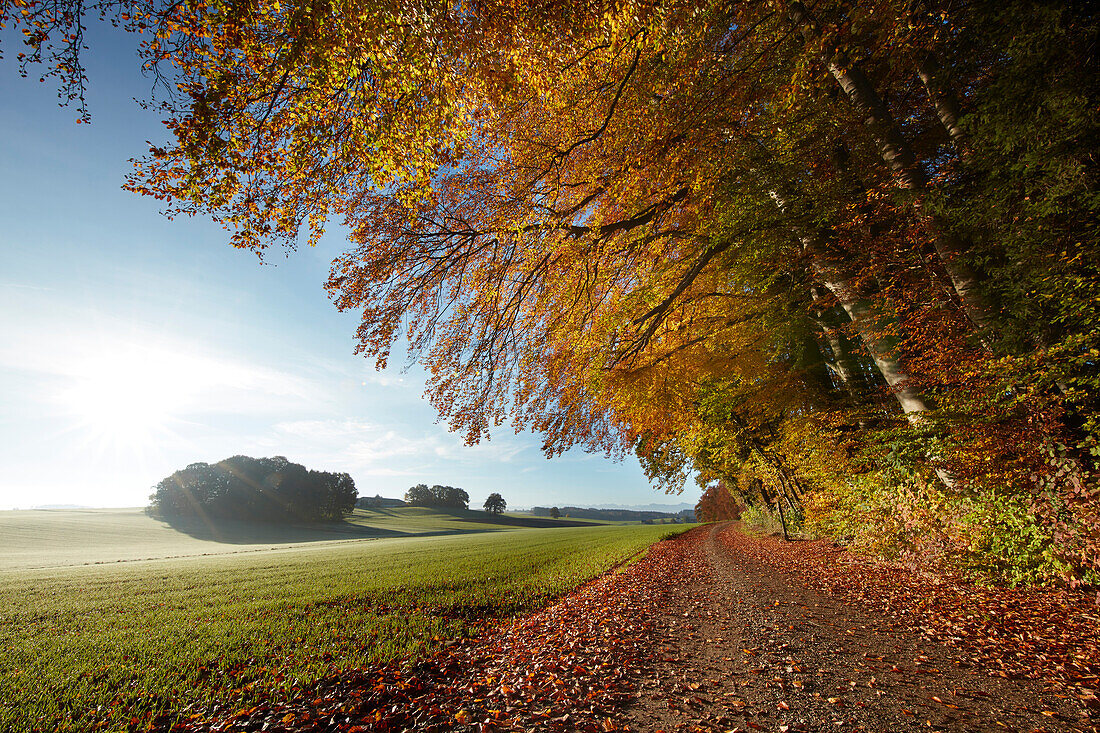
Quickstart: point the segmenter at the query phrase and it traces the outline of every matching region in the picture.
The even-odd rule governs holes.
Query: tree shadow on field
[[[519,517],[503,515],[492,515],[486,512],[480,512],[473,510],[437,509],[439,513],[449,514],[459,521],[515,527],[545,528],[560,527],[584,527],[601,526],[597,523],[567,519],[557,519],[537,517]]]
[[[415,533],[377,527],[365,526],[344,521],[286,524],[212,518],[184,517],[158,517],[159,521],[175,530],[197,539],[229,544],[282,544],[345,540],[390,538],[415,536]]]
[[[482,511],[431,507],[430,512],[441,516],[447,522],[491,525],[479,527],[445,526],[433,528],[403,530],[348,521],[285,523],[263,522],[204,517],[155,516],[154,518],[175,530],[200,540],[239,545],[286,544],[365,539],[404,538],[496,532],[515,527],[539,528],[597,526],[583,521],[491,515]],[[370,508],[367,512],[382,522],[411,518],[408,513],[387,508]]]

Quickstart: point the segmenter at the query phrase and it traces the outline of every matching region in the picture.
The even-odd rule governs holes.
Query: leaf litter
[[[973,588],[961,582],[868,562],[825,542],[792,542],[747,536],[729,527],[704,527],[653,546],[645,555],[588,583],[543,611],[515,620],[485,626],[477,637],[448,642],[429,658],[338,672],[284,699],[236,710],[232,702],[160,716],[144,729],[164,733],[269,731],[273,733],[397,731],[676,730],[707,731],[862,729],[858,717],[891,685],[897,708],[896,720],[910,720],[913,729],[965,729],[967,717],[955,718],[961,698],[927,690],[920,673],[934,678],[942,661],[919,656],[912,672],[858,661],[860,674],[874,669],[878,675],[838,685],[836,675],[858,677],[856,670],[814,670],[812,654],[776,656],[799,647],[783,641],[798,625],[758,625],[752,639],[730,626],[747,622],[739,600],[706,598],[685,603],[684,588],[705,587],[705,576],[714,571],[705,561],[704,542],[716,543],[729,558],[749,560],[777,570],[774,588],[797,585],[891,620],[968,655],[983,671],[1002,677],[1039,679],[1049,687],[1072,691],[1088,717],[1098,668],[1095,634],[1086,634],[1078,613],[1095,613],[1082,600],[1062,592]],[[816,639],[839,659],[845,643],[863,638],[855,626]],[[1033,711],[1049,718],[1051,727],[1028,727],[1035,730],[1082,730],[1086,727],[1063,727],[1069,716],[1046,709]],[[795,600],[756,598],[769,614],[783,613]],[[999,702],[977,688],[967,699],[969,705],[995,708]],[[701,649],[718,665],[690,664]],[[865,651],[861,659],[891,664],[883,655]],[[721,624],[709,606],[730,612]],[[926,706],[934,706],[946,715],[934,721]],[[731,577],[748,565],[723,569]],[[831,684],[841,692],[821,694]]]
[[[749,537],[739,532],[724,532],[721,538],[731,551],[749,555],[789,575],[810,588],[880,614],[964,653],[973,663],[997,676],[1040,680],[1074,690],[1086,700],[1100,685],[1100,610],[1094,597],[1084,592],[1054,588],[1001,588],[977,586],[956,577],[933,575],[902,566],[871,562],[825,540],[786,542],[774,537]]]
[[[648,640],[652,624],[647,619],[658,607],[665,585],[675,580],[676,556],[681,552],[674,542],[660,542],[634,562],[591,581],[543,611],[487,629],[477,638],[450,642],[434,655],[415,662],[346,671],[326,678],[291,699],[237,710],[227,704],[158,717],[148,729],[173,733],[257,731],[292,733],[303,731],[358,733],[365,731],[501,731],[538,729],[592,731],[617,731],[616,712],[630,696],[633,678],[654,653]]]

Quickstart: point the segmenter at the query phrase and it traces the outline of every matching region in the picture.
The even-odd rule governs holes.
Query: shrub
[[[887,481],[884,475],[867,474],[810,495],[806,500],[807,530],[812,536],[823,536],[848,545],[854,550],[887,560],[897,560],[946,572],[957,572],[973,582],[1011,586],[1056,583],[1072,569],[1058,554],[1050,532],[1025,498],[1004,492],[990,491],[974,496],[962,496],[945,491],[932,482],[923,482],[919,476],[893,472]]]
[[[982,583],[1002,583],[1012,586],[1051,583],[1070,571],[1070,565],[1056,556],[1050,533],[1039,524],[1036,517],[1020,498],[989,493],[976,499],[960,502],[962,537],[970,536],[969,543],[960,547],[955,562],[969,578]]]
[[[782,533],[782,526],[778,517],[766,508],[755,505],[745,508],[741,513],[741,520],[745,525],[766,533]]]

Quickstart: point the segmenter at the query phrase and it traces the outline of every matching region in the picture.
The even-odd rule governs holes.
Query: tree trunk
[[[915,425],[924,423],[923,413],[935,408],[913,385],[910,376],[895,354],[895,339],[887,333],[892,325],[888,317],[876,315],[867,301],[858,295],[850,281],[820,255],[814,255],[812,263],[815,274],[836,297],[851,320],[854,328],[902,409],[910,423]]]
[[[841,388],[856,405],[862,403],[867,397],[863,377],[853,360],[839,328],[826,317],[828,307],[818,305],[824,296],[819,287],[815,285],[810,290],[817,311],[813,318],[832,357],[832,362],[827,364],[831,374],[835,376]]]
[[[810,257],[812,269],[821,282],[837,299],[852,322],[852,326],[898,403],[908,422],[915,427],[927,425],[926,413],[934,409],[933,403],[916,388],[908,372],[896,354],[896,342],[889,332],[895,324],[890,317],[875,313],[868,301],[861,296],[846,270],[844,261],[851,256],[831,246],[818,231],[802,224],[792,207],[788,197],[781,193],[781,185],[760,169],[749,169],[760,181],[780,212],[785,216],[804,253]],[[957,484],[953,474],[933,465],[933,469],[948,490],[954,489]],[[770,157],[767,148],[757,140],[752,140],[759,152],[762,164],[766,166]]]
[[[834,254],[834,261],[841,253],[835,250],[831,252],[824,238],[802,226],[792,216],[791,225],[805,252],[810,255],[813,270],[824,286],[834,294],[851,320],[854,328],[900,406],[907,421],[914,427],[927,425],[926,413],[934,409],[934,404],[916,388],[903,364],[896,355],[896,344],[889,331],[893,324],[888,316],[876,314],[867,300],[861,297],[843,267],[830,260],[826,253]],[[934,471],[947,490],[955,490],[958,481],[951,472],[935,465],[935,457],[931,456]],[[789,214],[789,203],[776,190],[769,190],[769,194],[782,213]]]
[[[780,518],[783,532],[784,540],[789,542],[790,539],[781,501],[777,499],[776,504]]]
[[[780,493],[773,494],[767,490],[767,486],[764,481],[758,480],[760,494],[763,501],[764,505],[770,507],[773,503],[772,499],[774,495],[774,505],[779,514],[785,540],[789,542],[789,535],[785,518],[782,506],[782,500],[786,492],[782,479],[780,477]],[[765,453],[759,444],[754,441],[753,448],[762,461],[775,468],[773,461]]]
[[[842,374],[836,364],[835,353],[832,362],[814,334],[808,331],[802,339],[802,357],[795,366],[802,375],[805,384],[827,396],[836,392],[838,387],[846,394],[852,394],[848,384],[845,380],[846,374]],[[811,321],[816,325],[819,331],[825,328],[822,319],[811,317]]]
[[[927,190],[928,180],[913,151],[886,105],[862,70],[856,65],[849,62],[845,55],[822,53],[822,59],[831,74],[854,106],[865,115],[865,122],[878,145],[880,157],[895,176],[901,187],[914,193],[913,205],[927,221],[932,231],[935,250],[942,265],[951,281],[964,313],[974,325],[988,332],[992,325],[990,318],[992,311],[978,287],[978,274],[964,261],[966,246],[959,238],[949,233],[939,217],[922,213],[922,194]],[[790,16],[806,40],[816,40],[820,33],[803,3],[797,1],[790,4]]]
[[[934,53],[928,52],[918,69],[918,75],[922,82],[937,116],[962,159],[966,158],[966,136],[959,124],[961,116],[960,106],[955,95],[942,77],[942,67]]]
[[[852,321],[853,327],[887,383],[909,421],[914,424],[924,422],[920,414],[933,409],[931,403],[914,388],[907,372],[895,355],[894,339],[884,332],[890,324],[886,320],[874,314],[868,302],[859,296],[857,290],[843,271],[827,258],[828,246],[821,236],[794,222],[792,217],[792,227],[805,252],[810,255],[814,273],[825,287],[832,292]],[[790,216],[790,205],[786,198],[773,189],[767,192],[782,213]]]

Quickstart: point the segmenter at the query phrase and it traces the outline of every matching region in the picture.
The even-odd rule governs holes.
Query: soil
[[[737,526],[730,523],[701,528],[680,539],[688,577],[670,586],[650,639],[662,655],[637,682],[636,699],[621,720],[633,731],[683,730],[866,731],[927,730],[964,731],[1008,730],[1026,731],[1096,730],[1085,708],[1058,686],[1034,680],[1013,680],[994,677],[950,649],[898,623],[810,590],[789,576],[745,554],[735,552]]]

